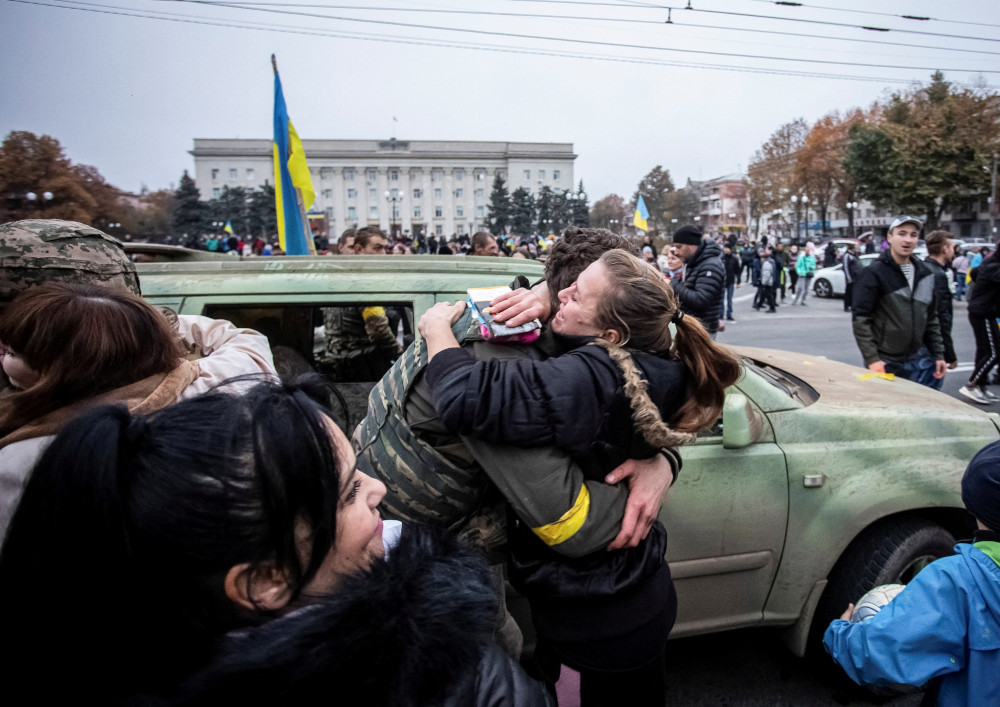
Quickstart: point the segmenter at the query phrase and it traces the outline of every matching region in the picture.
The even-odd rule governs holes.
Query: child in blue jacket
[[[1000,440],[983,448],[971,461],[961,482],[964,506],[978,519],[978,529],[972,543],[959,543],[955,548],[958,554],[933,562],[918,574],[899,595],[870,620],[858,624],[849,621],[853,605],[827,628],[823,646],[858,684],[885,685],[902,684],[919,686],[937,678],[930,688],[937,691],[936,705],[1000,706],[1000,529]]]

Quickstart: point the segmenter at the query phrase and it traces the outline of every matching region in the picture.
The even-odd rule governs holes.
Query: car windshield
[[[804,381],[790,373],[773,365],[743,356],[742,361],[745,367],[758,374],[761,378],[799,402],[804,406],[810,405],[819,399],[819,393]]]

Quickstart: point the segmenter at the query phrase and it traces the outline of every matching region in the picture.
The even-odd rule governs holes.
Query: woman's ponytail
[[[713,341],[701,323],[692,316],[672,317],[675,328],[674,351],[688,369],[691,376],[690,396],[670,422],[676,430],[693,434],[715,423],[721,413],[725,398],[725,389],[739,379],[741,372],[740,364],[734,356]]]

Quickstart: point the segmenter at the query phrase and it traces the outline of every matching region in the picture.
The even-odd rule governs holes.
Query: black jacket
[[[849,283],[855,282],[862,266],[859,257],[847,249],[844,254],[842,259],[842,263],[846,281]]]
[[[740,275],[743,264],[738,256],[732,253],[722,256],[725,273],[725,285],[728,286],[740,282]]]
[[[679,300],[682,311],[699,319],[709,332],[714,334],[718,329],[718,320],[725,282],[725,273],[721,257],[722,249],[714,240],[703,240],[695,253],[686,261],[683,281],[671,280],[671,284]]]
[[[968,304],[968,313],[972,316],[987,318],[993,318],[1000,317],[1000,262],[994,254],[984,260],[976,270],[975,285],[972,290],[972,295]]]
[[[930,269],[918,258],[910,257],[914,268],[914,284],[911,290],[905,277],[887,249],[866,268],[862,271],[854,284],[852,304],[854,334],[866,366],[880,360],[901,361],[911,358],[925,344],[936,360],[944,360],[944,346],[935,304],[934,281]]]
[[[599,480],[626,460],[648,458],[657,453],[634,428],[629,400],[625,394],[622,372],[603,347],[587,344],[592,338],[554,335],[564,354],[541,361],[523,359],[477,361],[462,348],[443,350],[427,366],[425,376],[433,391],[434,406],[445,426],[456,433],[470,435],[490,442],[516,444],[531,447],[555,445],[573,454],[588,478]],[[649,381],[648,394],[667,422],[686,400],[690,375],[679,359],[631,350],[632,356],[644,378]]]
[[[368,571],[344,581],[328,599],[232,637],[212,665],[189,681],[176,700],[176,704],[274,707],[312,705],[470,706],[551,707],[547,691],[492,642],[499,601],[484,561],[454,540],[414,526],[406,526],[388,561],[378,562]]]
[[[929,256],[923,261],[933,274],[936,306],[945,354],[944,360],[949,364],[958,360],[955,352],[951,333],[953,322],[953,301],[949,283],[951,279],[950,270],[946,269]]]

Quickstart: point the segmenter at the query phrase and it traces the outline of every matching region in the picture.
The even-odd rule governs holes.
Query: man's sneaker
[[[998,396],[988,389],[988,387],[982,384],[979,388],[980,391],[987,400],[991,402],[995,402],[1000,401],[1000,396]]]
[[[959,389],[959,393],[979,404],[986,405],[992,404],[991,402],[983,393],[979,387],[963,386]]]

